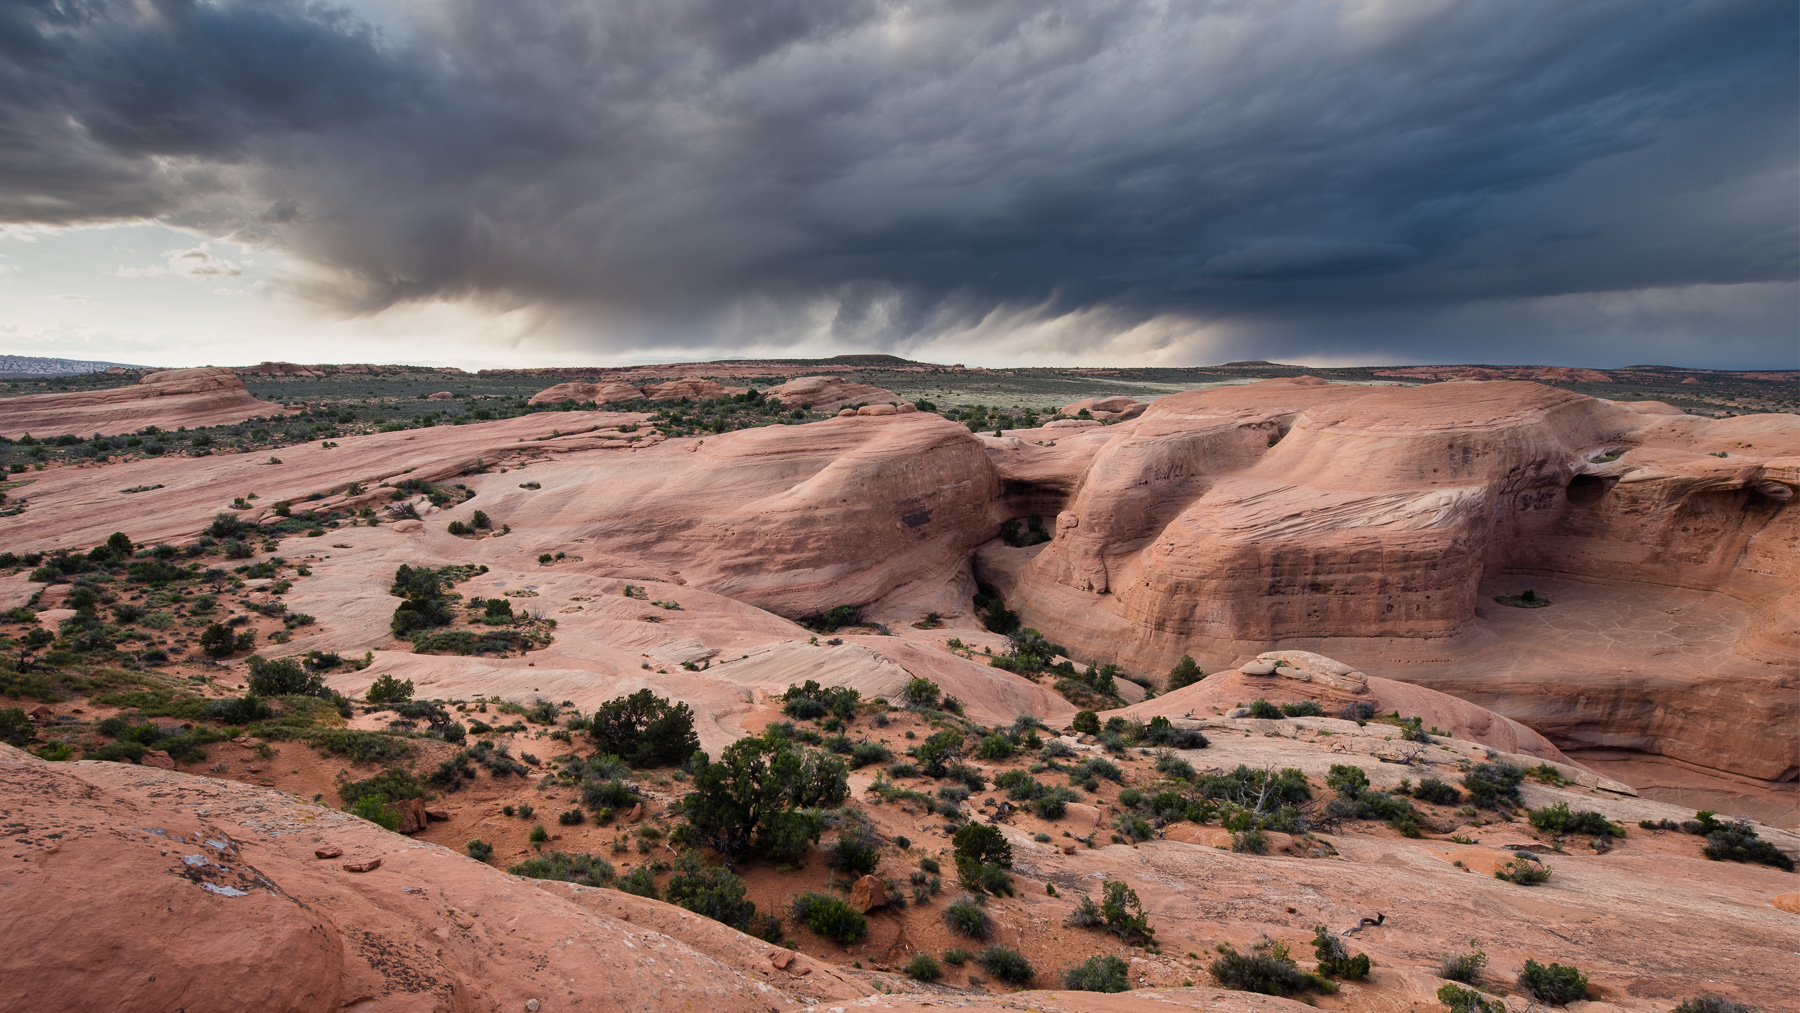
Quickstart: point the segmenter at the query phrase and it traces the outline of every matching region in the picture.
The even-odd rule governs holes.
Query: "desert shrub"
[[[669,766],[687,762],[699,749],[699,741],[694,731],[692,710],[684,703],[673,703],[645,689],[629,695],[604,702],[588,721],[588,731],[601,752],[619,757],[635,767]]]
[[[1522,854],[1494,873],[1495,878],[1521,885],[1533,885],[1546,881],[1552,874],[1549,867]]]
[[[974,958],[974,953],[962,947],[953,947],[944,951],[944,962],[952,966],[961,967]]]
[[[1413,792],[1413,796],[1425,802],[1440,805],[1452,805],[1461,802],[1461,794],[1458,789],[1434,777],[1427,777],[1422,780]]]
[[[726,748],[717,762],[708,761],[704,753],[696,753],[691,776],[694,791],[683,799],[683,810],[697,836],[729,858],[745,853],[754,842],[761,851],[781,861],[797,861],[818,838],[824,826],[816,808],[841,805],[848,796],[847,770],[842,761],[823,753],[803,751],[785,740],[763,736],[742,739]]]
[[[1447,1013],[1506,1013],[1506,1005],[1498,1000],[1488,1000],[1479,992],[1452,984],[1445,984],[1437,990],[1437,999],[1446,1006]]]
[[[923,677],[916,677],[909,680],[903,692],[903,697],[909,706],[929,709],[934,708],[939,704],[940,690],[936,683]]]
[[[1626,837],[1625,827],[1610,821],[1600,813],[1592,811],[1572,811],[1566,802],[1559,801],[1549,806],[1530,811],[1528,817],[1530,823],[1533,827],[1555,834],[1590,834],[1601,837]]]
[[[1355,701],[1340,707],[1336,716],[1341,719],[1355,721],[1361,725],[1373,718],[1375,712],[1373,704],[1367,701]]]
[[[1171,671],[1166,682],[1166,691],[1172,691],[1186,687],[1200,681],[1204,678],[1196,662],[1190,656],[1184,655]]]
[[[1158,715],[1152,718],[1138,733],[1136,737],[1141,744],[1159,746],[1176,749],[1195,749],[1204,748],[1210,743],[1198,729],[1175,728],[1167,716]]]
[[[853,770],[879,763],[884,763],[892,759],[892,752],[885,746],[879,743],[867,740],[862,740],[853,744],[849,754],[850,758],[849,763]]]
[[[1473,804],[1483,808],[1494,808],[1517,803],[1520,797],[1519,786],[1524,778],[1524,770],[1517,765],[1504,761],[1477,763],[1463,778],[1462,785],[1469,793]]]
[[[1115,822],[1115,827],[1125,839],[1135,842],[1140,842],[1150,839],[1154,833],[1153,829],[1143,817],[1135,813],[1128,812],[1120,815]]]
[[[868,928],[867,918],[841,899],[822,892],[809,892],[796,897],[791,910],[793,918],[821,936],[845,944],[857,942],[866,936]]]
[[[1259,698],[1249,706],[1249,716],[1258,719],[1280,719],[1284,717],[1281,708],[1271,703],[1265,699]]]
[[[645,897],[653,900],[660,899],[655,879],[655,874],[652,866],[644,865],[636,868],[617,880],[616,887],[623,892]]]
[[[425,787],[414,775],[402,768],[392,767],[362,781],[340,780],[336,789],[347,810],[365,799],[373,799],[383,804],[408,799],[422,798],[425,794]]]
[[[231,630],[222,624],[214,623],[206,627],[200,635],[199,644],[204,653],[213,658],[223,658],[234,652],[234,640]]]
[[[920,770],[916,764],[906,761],[901,761],[890,764],[886,769],[886,773],[892,779],[913,778],[920,776]]]
[[[1757,1013],[1752,1007],[1714,995],[1703,995],[1685,1000],[1674,1008],[1673,1013]]]
[[[1480,951],[1473,951],[1469,953],[1450,956],[1440,961],[1439,976],[1448,980],[1469,984],[1478,982],[1488,961],[1486,954]]]
[[[1097,734],[1100,730],[1100,724],[1097,714],[1090,710],[1079,710],[1073,718],[1072,725],[1074,731],[1083,734]]]
[[[1012,867],[1013,857],[1011,846],[997,826],[971,823],[958,829],[953,837],[959,880],[964,889],[977,893],[984,892],[1011,895],[1010,879],[1004,871]]]
[[[486,863],[491,857],[493,850],[493,846],[478,838],[467,841],[465,846],[468,856],[480,862]]]
[[[21,746],[30,741],[35,735],[35,728],[23,709],[19,707],[8,707],[0,710],[0,740],[15,746]]]
[[[1542,1002],[1553,1005],[1564,1005],[1569,1002],[1588,999],[1588,978],[1575,967],[1552,963],[1545,966],[1528,957],[1518,979],[1518,985],[1530,996]]]
[[[559,824],[567,826],[586,823],[586,815],[579,807],[562,812],[558,817]]]
[[[980,898],[975,896],[964,896],[946,906],[943,916],[946,924],[953,932],[975,939],[985,939],[991,930],[992,923],[982,906]]]
[[[1325,780],[1326,786],[1342,796],[1354,799],[1362,795],[1369,787],[1370,783],[1365,771],[1361,767],[1350,765],[1332,764]]]
[[[535,844],[539,844],[547,841],[549,836],[546,828],[540,823],[534,825],[528,833],[528,842]]]
[[[1157,754],[1155,769],[1160,773],[1168,777],[1177,779],[1194,780],[1196,776],[1196,772],[1193,766],[1187,761],[1170,752],[1164,751]]]
[[[1128,944],[1148,944],[1156,933],[1149,925],[1138,896],[1123,880],[1110,880],[1103,883],[1103,891],[1099,911],[1107,931],[1119,936],[1122,941]]]
[[[324,688],[322,675],[306,671],[295,658],[285,658],[272,661],[253,656],[249,660],[250,675],[247,681],[249,692],[258,696],[319,695]]]
[[[926,775],[934,778],[946,776],[951,764],[960,756],[964,740],[961,734],[953,729],[946,728],[932,734],[914,750],[915,757]]]
[[[1208,967],[1211,976],[1226,988],[1277,996],[1298,995],[1310,990],[1329,991],[1333,988],[1329,981],[1303,971],[1290,956],[1285,942],[1276,941],[1267,949],[1259,949],[1243,955],[1226,945],[1222,954]]]
[[[401,821],[400,815],[376,797],[365,797],[346,807],[347,811],[353,815],[381,826],[390,831],[398,831]]]
[[[914,980],[926,983],[937,982],[943,975],[943,970],[938,960],[927,953],[919,952],[909,962],[905,969],[905,973]]]
[[[1349,980],[1361,980],[1368,976],[1370,969],[1370,958],[1364,953],[1350,955],[1339,937],[1334,936],[1323,926],[1316,926],[1313,943],[1318,964],[1317,972],[1322,975]]]
[[[365,693],[365,700],[370,703],[401,703],[411,700],[414,689],[412,680],[398,680],[388,673],[377,677]],[[316,667],[309,664],[309,668]]]
[[[1027,959],[1017,951],[1003,946],[991,946],[982,950],[974,959],[985,970],[999,980],[1008,984],[1021,985],[1030,983],[1035,976],[1035,971]]]
[[[865,875],[874,871],[880,860],[878,845],[873,832],[863,825],[857,825],[840,831],[828,862],[832,868],[856,875]]]
[[[1289,717],[1314,716],[1323,716],[1324,712],[1322,706],[1315,700],[1304,700],[1281,705],[1280,709],[1283,715]]]
[[[1071,771],[1070,776],[1071,782],[1088,780],[1101,777],[1117,782],[1121,780],[1123,776],[1121,769],[1111,761],[1101,757],[1089,757]]]
[[[853,719],[860,696],[859,691],[846,687],[823,687],[814,680],[807,680],[803,686],[790,685],[783,695],[784,714],[797,720],[816,720],[831,715],[841,721],[847,721]]]
[[[1109,993],[1129,991],[1128,965],[1117,956],[1096,954],[1079,964],[1065,969],[1062,975],[1063,987],[1070,990]]]
[[[976,756],[980,759],[992,761],[1008,759],[1016,749],[1008,737],[1001,733],[995,733],[981,739],[976,748]]]
[[[676,870],[665,886],[664,900],[743,931],[750,932],[754,925],[757,905],[746,898],[746,888],[742,879],[726,869],[705,866],[698,852],[689,849],[676,860]]]
[[[1791,873],[1795,868],[1795,861],[1770,842],[1762,840],[1752,825],[1744,821],[1725,823],[1712,820],[1703,823],[1707,841],[1702,852],[1707,859],[1758,863],[1772,866]]]
[[[1240,853],[1263,855],[1267,851],[1269,839],[1266,833],[1260,829],[1254,828],[1233,833],[1232,851]]]
[[[559,851],[553,851],[546,855],[537,855],[508,867],[509,874],[528,878],[572,882],[587,886],[600,887],[613,883],[616,873],[609,861],[586,853],[572,854]]]
[[[1079,800],[1080,796],[1066,787],[1059,786],[1048,789],[1046,794],[1032,802],[1032,809],[1039,818],[1047,820],[1059,820],[1067,814],[1067,803]]]

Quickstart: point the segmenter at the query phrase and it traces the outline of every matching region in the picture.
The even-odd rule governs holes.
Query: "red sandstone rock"
[[[364,873],[374,871],[382,865],[382,858],[376,857],[359,861],[343,863],[341,867],[344,871],[352,873]]]
[[[854,881],[848,903],[859,912],[865,913],[873,909],[885,906],[887,902],[886,888],[883,882],[872,875],[865,875]]]
[[[644,396],[643,391],[634,386],[616,381],[597,383],[572,381],[557,384],[542,391],[532,397],[529,404],[553,404],[568,400],[579,402],[591,401],[600,405],[611,403],[638,400]]]
[[[247,391],[233,370],[224,368],[204,367],[147,373],[136,385],[96,390],[28,395],[0,400],[0,435],[15,438],[26,433],[39,437],[68,434],[80,435],[130,433],[152,424],[165,429],[230,424],[255,416],[281,415],[289,411],[280,404],[258,400]]]
[[[168,753],[162,750],[148,750],[139,761],[140,765],[171,770],[175,768],[175,763]]]
[[[900,396],[888,390],[834,376],[809,376],[794,378],[764,391],[764,395],[791,407],[810,403],[813,411],[828,413],[853,404],[885,404],[903,400]]]
[[[331,859],[341,857],[343,853],[343,848],[334,845],[316,848],[314,852],[316,858],[321,859]]]

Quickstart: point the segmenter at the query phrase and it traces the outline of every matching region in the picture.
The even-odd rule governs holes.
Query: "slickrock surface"
[[[838,376],[810,376],[795,378],[765,390],[765,395],[792,406],[810,403],[815,411],[826,412],[856,404],[874,405],[902,402],[903,398],[889,390],[851,381]]]
[[[164,429],[228,424],[259,416],[280,415],[287,411],[282,405],[253,398],[233,370],[220,367],[201,367],[148,373],[135,385],[97,390],[38,394],[0,399],[0,435],[15,439],[27,433],[39,438],[69,434],[85,438],[95,433],[109,435],[133,432],[151,424]]]
[[[1025,550],[992,543],[978,556],[978,570],[1027,621],[1073,647],[1163,671],[1184,652],[1216,667],[1279,645],[1318,650],[1385,675],[1438,687],[1516,718],[1570,746],[1637,749],[1774,783],[1800,775],[1800,606],[1800,514],[1788,507],[1800,479],[1800,418],[1788,414],[1716,419],[1651,413],[1526,382],[1446,383],[1417,388],[1342,387],[1301,378],[1172,395],[1156,402],[1138,419],[1106,428],[1106,446],[1090,457],[1032,445],[1063,432],[1049,429],[985,444],[1007,488],[1038,484],[1040,507],[1072,486],[1050,544]],[[1548,592],[1549,609],[1515,609],[1492,600],[1531,587]],[[1745,713],[1759,716],[1756,734],[1739,733]]]
[[[1006,641],[982,630],[969,603],[975,570],[1030,625],[1080,656],[1158,678],[1184,653],[1212,672],[1278,648],[1319,651],[1375,677],[1429,687],[1500,713],[1629,782],[1634,757],[1651,757],[1672,791],[1777,789],[1800,774],[1800,473],[1800,417],[1770,414],[1710,421],[1519,382],[1447,383],[1417,388],[1347,386],[1300,378],[1173,395],[1114,425],[981,434],[927,412],[863,415],[668,441],[631,413],[561,412],[285,448],[280,466],[239,454],[34,472],[28,512],[0,520],[8,551],[94,546],[122,527],[140,543],[189,540],[235,497],[256,492],[251,520],[283,498],[327,508],[388,505],[385,483],[410,478],[467,484],[477,498],[420,520],[345,529],[280,551],[326,555],[288,599],[321,622],[295,645],[378,654],[378,667],[474,691],[514,663],[390,654],[385,579],[398,564],[485,563],[489,588],[557,590],[558,640],[532,670],[582,673],[593,684],[561,690],[584,702],[640,679],[712,699],[708,747],[737,732],[743,689],[778,688],[835,649],[788,622],[848,604],[920,648],[880,647],[840,675],[890,693],[901,672],[943,672],[981,714],[1036,698],[1042,717],[1064,705],[1045,688],[941,649],[954,636],[976,650],[1006,651]],[[1055,531],[1049,543],[1016,550],[994,538],[1002,521],[1034,514]],[[650,596],[731,620],[710,626],[622,597],[624,583],[650,584]],[[503,537],[455,538],[444,528],[480,509],[512,531]],[[20,575],[0,581],[3,604],[21,604],[38,588]],[[1494,601],[1532,588],[1551,606],[1523,610]],[[734,687],[717,677],[724,663],[767,671]],[[941,631],[911,628],[928,611],[942,615]],[[681,663],[712,664],[712,674],[682,672]],[[120,489],[163,484],[131,498]]]

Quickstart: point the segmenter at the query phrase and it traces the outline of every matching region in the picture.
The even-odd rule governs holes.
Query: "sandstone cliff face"
[[[1050,543],[1038,550],[983,549],[977,568],[1031,622],[1085,651],[1164,671],[1183,652],[1221,662],[1277,644],[1379,643],[1389,664],[1408,653],[1394,644],[1412,641],[1413,674],[1532,724],[1568,744],[1655,750],[1773,781],[1796,775],[1800,641],[1791,601],[1800,572],[1800,513],[1789,508],[1796,482],[1790,463],[1800,448],[1800,418],[1768,415],[1716,421],[1652,413],[1526,382],[1446,383],[1411,389],[1318,385],[1302,378],[1177,395],[1159,400],[1135,422],[1120,424],[1080,475]],[[1752,616],[1721,669],[1650,678],[1658,664],[1629,644],[1621,654],[1575,660],[1579,672],[1485,685],[1449,663],[1476,628],[1485,579],[1530,573],[1724,593],[1747,607]],[[1776,729],[1752,742],[1731,741],[1732,715],[1749,706],[1773,718]],[[994,453],[1004,483],[1020,454]],[[1627,698],[1644,693],[1648,678],[1659,687],[1648,707]],[[1436,652],[1445,671],[1416,664]],[[1348,657],[1375,659],[1366,647],[1352,647]],[[1514,643],[1514,657],[1528,657],[1534,648]],[[1596,706],[1572,706],[1585,692]]]
[[[97,432],[107,435],[132,432],[152,424],[165,429],[231,424],[256,416],[279,415],[287,410],[282,405],[254,398],[232,370],[218,366],[151,372],[133,386],[90,391],[38,394],[0,400],[0,434],[14,439],[28,432],[37,437],[71,434],[85,437]]]

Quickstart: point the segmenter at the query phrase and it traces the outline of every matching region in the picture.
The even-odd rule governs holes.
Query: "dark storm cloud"
[[[998,320],[1088,322],[1061,332],[1074,345],[1152,321],[1190,321],[1230,344],[1263,354],[1513,361],[1551,334],[1550,359],[1642,360],[1644,320],[1684,321],[1704,361],[1706,328],[1725,326],[1741,360],[1778,364],[1794,359],[1796,23],[1794,5],[1752,0],[1678,3],[1602,2],[1033,3],[451,0],[411,8],[406,29],[383,35],[348,11],[303,3],[17,1],[0,9],[0,220],[68,223],[154,217],[289,248],[314,268],[294,283],[340,307],[371,311],[406,300],[463,299],[542,308],[596,324],[596,342],[776,346],[801,333],[898,351]]]

